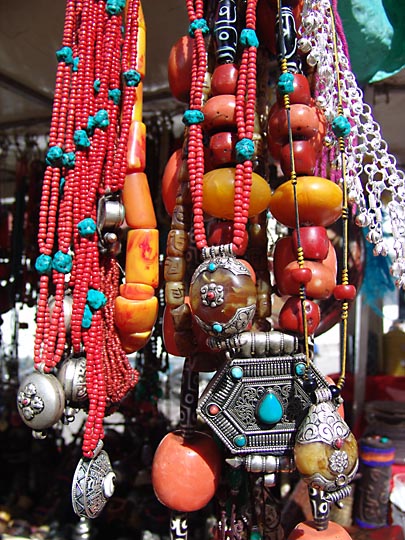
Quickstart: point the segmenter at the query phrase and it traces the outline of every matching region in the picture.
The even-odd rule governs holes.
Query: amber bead
[[[292,144],[294,160],[294,170],[297,175],[312,175],[315,171],[317,156],[314,146],[310,140],[294,140]],[[281,147],[279,158],[281,168],[285,176],[289,178],[292,172],[291,165],[291,150],[289,144],[286,144]]]
[[[268,294],[264,293],[258,293],[257,295],[256,310],[255,316],[261,318],[266,318],[271,316],[272,308],[270,297]]]
[[[142,172],[137,172],[126,176],[124,186],[122,193],[122,198],[125,209],[125,218],[129,227],[134,228],[155,228],[157,224],[154,208],[150,192],[148,180],[146,174]]]
[[[179,186],[179,182],[178,178],[180,169],[183,163],[182,154],[182,150],[178,149],[171,155],[165,167],[162,178],[162,199],[166,210],[169,215],[172,215],[174,207],[176,203],[176,198]]]
[[[327,257],[330,244],[327,231],[324,227],[318,226],[309,226],[305,227],[300,227],[299,233],[301,245],[305,259],[319,260],[323,260]],[[296,228],[292,234],[293,246],[296,254],[298,247],[298,234]]]
[[[203,129],[210,133],[217,131],[234,130],[236,129],[236,121],[235,110],[236,104],[235,95],[225,94],[211,97],[206,103],[202,109],[203,115],[204,113]]]
[[[159,232],[155,229],[133,229],[128,232],[127,240],[126,261],[126,280],[130,283],[142,283],[153,286],[155,289],[159,282],[159,263],[158,259],[159,253]]]
[[[236,91],[238,75],[238,70],[236,64],[227,63],[225,64],[221,64],[216,66],[213,73],[211,81],[211,89],[212,95],[227,94],[231,94],[235,95]]]
[[[319,472],[328,480],[333,480],[338,476],[329,469],[329,461],[331,456],[335,451],[334,446],[321,442],[314,442],[306,444],[296,443],[294,450],[295,463],[299,472],[305,476],[311,476]],[[347,454],[347,464],[345,468],[342,472],[347,475],[354,469],[358,455],[357,443],[353,434],[350,432],[346,439],[344,439],[342,447],[339,449]]]
[[[135,333],[151,331],[156,321],[158,310],[158,299],[154,296],[151,298],[143,300],[133,300],[118,296],[115,301],[115,323],[121,334],[125,335]]]
[[[154,296],[155,292],[154,288],[149,285],[138,283],[126,283],[121,285],[119,289],[121,296],[128,299],[133,300],[143,300],[148,299]]]
[[[215,167],[235,163],[235,145],[237,141],[237,137],[236,133],[228,132],[219,132],[212,135],[209,142],[210,160],[213,167]]]
[[[119,334],[122,347],[127,354],[131,354],[138,351],[144,347],[148,342],[152,333],[150,330],[145,332],[140,332],[129,334],[123,335]]]
[[[138,26],[137,47],[137,54],[135,67],[143,79],[145,77],[146,69],[146,31],[145,26],[140,25]]]
[[[338,185],[331,181],[322,177],[310,176],[302,176],[297,178],[296,191],[298,206],[300,225],[314,225],[326,227],[338,220],[341,215],[342,209],[342,191]],[[292,181],[288,181],[277,187],[270,199],[269,208],[274,217],[283,224],[290,228],[296,228],[295,200]]]
[[[132,117],[131,120],[133,121],[137,121],[141,122],[143,118],[143,84],[141,81],[135,89],[135,101],[132,113]]]
[[[203,188],[203,208],[205,212],[214,217],[231,220],[234,218],[234,194],[235,188],[234,186],[235,168],[222,168],[212,170],[204,175]],[[266,181],[256,173],[252,173],[252,184],[250,196],[249,213],[249,217],[255,216],[267,208],[271,198],[271,193],[270,188]]]
[[[128,172],[141,172],[145,170],[146,160],[146,125],[142,122],[136,121],[132,121],[129,132],[128,139],[127,162],[127,168]]]

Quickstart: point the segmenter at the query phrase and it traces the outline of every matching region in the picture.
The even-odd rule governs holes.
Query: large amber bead
[[[127,168],[128,172],[141,172],[145,170],[146,160],[146,125],[142,122],[136,121],[132,121],[130,128],[128,137],[127,162]]]
[[[133,300],[118,296],[115,301],[115,323],[120,332],[125,335],[130,334],[151,331],[156,321],[158,312],[158,300],[154,295],[152,298],[141,300]]]
[[[126,279],[127,283],[142,283],[156,288],[159,282],[159,263],[158,259],[159,255],[159,232],[155,229],[136,229],[128,231],[126,255]]]
[[[231,220],[234,218],[234,198],[235,188],[234,184],[235,172],[235,168],[222,168],[212,170],[204,175],[203,190],[203,210],[212,216],[219,218]],[[253,172],[249,208],[249,217],[253,217],[266,209],[270,202],[271,196],[270,188],[265,179]]]
[[[341,474],[348,475],[352,472],[356,465],[358,456],[357,441],[351,432],[343,442],[340,449],[345,458],[341,458],[338,450],[333,446],[323,442],[314,442],[306,444],[296,443],[294,449],[294,453],[295,463],[298,470],[303,476],[309,478],[318,473],[328,480],[333,481]],[[338,458],[334,458],[334,454],[340,457],[339,462],[335,463]]]
[[[138,172],[126,176],[122,194],[126,221],[129,227],[134,228],[155,228],[157,224],[154,208],[150,192],[148,180],[146,174],[142,172]]]
[[[198,268],[193,276],[190,287],[190,303],[192,311],[199,325],[208,333],[212,335],[230,335],[245,330],[251,322],[255,311],[256,299],[256,288],[248,268],[237,260],[236,265],[240,265],[241,271],[234,267],[226,267],[226,263],[222,264],[215,262],[211,263],[203,269]]]
[[[342,209],[342,191],[338,185],[327,179],[315,176],[302,176],[297,178],[296,192],[299,216],[299,225],[314,225],[326,227],[338,220],[341,215]],[[294,192],[292,182],[288,181],[280,185],[274,192],[270,199],[269,208],[274,217],[283,224],[290,228],[296,228],[296,222]]]

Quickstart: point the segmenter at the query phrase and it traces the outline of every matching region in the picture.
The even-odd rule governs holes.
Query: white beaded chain
[[[386,206],[393,242],[392,247],[394,254],[390,273],[396,278],[396,286],[405,288],[405,172],[397,169],[395,157],[388,152],[388,145],[382,138],[379,125],[373,118],[370,106],[363,101],[363,94],[352,71],[338,34],[334,43],[334,26],[331,16],[331,0],[304,0],[298,46],[303,53],[307,54],[306,62],[315,69],[317,78],[315,99],[318,106],[324,113],[328,124],[325,142],[329,149],[331,171],[336,171],[337,178],[341,177],[341,163],[337,138],[333,134],[331,124],[337,114],[339,99],[337,85],[340,80],[340,97],[343,107],[343,113],[351,125],[351,131],[346,140],[346,179],[349,201],[357,206],[356,225],[369,228],[366,239],[374,245],[374,255],[388,255],[388,244],[383,235],[383,205],[381,197],[390,194],[389,201]],[[337,59],[334,48],[337,44]]]

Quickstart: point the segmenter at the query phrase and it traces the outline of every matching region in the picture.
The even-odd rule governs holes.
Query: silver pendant
[[[311,398],[304,388],[304,374],[306,363],[305,354],[269,357],[235,358],[226,363],[222,369],[218,371],[210,382],[200,398],[197,411],[233,455],[265,455],[292,456],[297,426],[301,423],[312,403]],[[311,362],[308,369],[316,381],[318,387],[327,387],[328,383]],[[264,464],[264,469],[277,470],[283,468],[281,464],[272,465]],[[250,466],[247,460],[246,465]]]
[[[58,372],[58,379],[62,385],[65,393],[66,400],[73,406],[77,405],[78,406],[87,401],[86,372],[86,361],[85,357],[72,358],[72,357],[67,359],[62,363]]]
[[[108,455],[102,448],[102,443],[99,443],[95,456],[91,459],[82,458],[78,464],[74,475],[71,494],[72,500],[73,510],[79,517],[96,518],[102,511],[109,498],[114,494],[114,484],[116,476],[112,468]]]
[[[33,372],[24,379],[21,384],[17,396],[17,401],[18,411],[25,424],[35,431],[41,431],[51,427],[61,419],[65,405],[65,396],[62,386],[58,380],[54,375],[37,372]]]

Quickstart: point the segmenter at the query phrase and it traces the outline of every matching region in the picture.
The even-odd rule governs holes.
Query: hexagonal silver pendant
[[[306,366],[306,359],[304,354],[259,358],[234,358],[225,364],[223,368],[217,372],[206,388],[200,398],[197,411],[233,455],[264,454],[288,456],[292,455],[297,430],[312,403],[310,397],[304,388],[303,374]],[[328,387],[328,383],[320,372],[310,363],[309,372],[313,375],[318,387]]]

